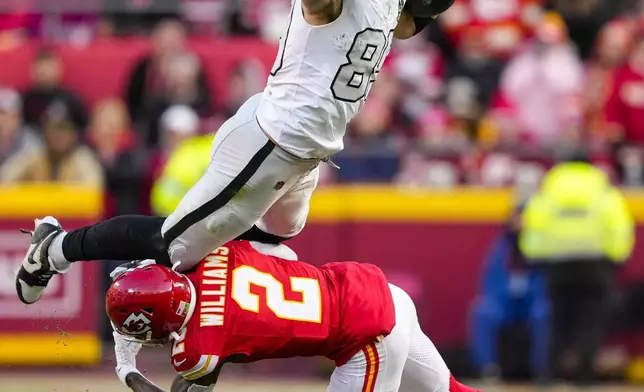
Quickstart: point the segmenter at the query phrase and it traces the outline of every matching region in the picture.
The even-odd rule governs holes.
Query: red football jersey
[[[219,360],[235,355],[243,355],[243,361],[250,362],[266,359],[302,356],[324,356],[334,360],[340,366],[366,345],[390,333],[395,323],[394,305],[387,281],[381,270],[374,265],[349,262],[326,264],[320,268],[301,262],[286,260],[258,253],[247,241],[235,241],[227,244],[209,255],[188,276],[196,289],[197,304],[187,325],[179,334],[181,338],[173,343],[172,362],[177,372],[187,379],[197,379],[213,371]]]

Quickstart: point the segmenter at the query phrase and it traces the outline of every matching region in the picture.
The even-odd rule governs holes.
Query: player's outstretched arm
[[[406,39],[410,38],[416,34],[416,28],[413,17],[407,9],[403,9],[394,32],[395,38],[400,39]]]
[[[189,380],[180,374],[175,377],[171,387],[171,392],[211,392],[214,388],[219,376],[221,369],[226,361],[224,359],[215,367],[213,371],[193,380]]]
[[[134,392],[164,392],[163,389],[157,386],[140,373],[136,367],[136,357],[139,351],[142,347],[141,343],[126,340],[122,335],[114,330],[113,335],[115,346],[115,353],[117,365],[115,369],[120,380]]]
[[[210,377],[203,378],[198,380],[194,381],[187,380],[180,376],[177,376],[173,382],[171,388],[171,392],[212,392],[215,386],[216,380]]]
[[[438,18],[443,13],[447,10],[454,4],[455,0],[434,0],[430,1],[424,0],[406,0],[403,10],[399,19],[399,22],[394,32],[394,36],[399,39],[407,39],[422,32],[426,26]]]
[[[163,389],[157,386],[150,381],[141,374],[140,373],[132,372],[127,375],[125,379],[126,385],[134,392],[165,392]]]
[[[395,38],[400,39],[408,39],[418,34],[423,31],[426,26],[436,18],[434,17],[414,17],[409,10],[405,8],[402,12],[397,25],[394,31]]]
[[[177,374],[171,386],[170,392],[212,392],[214,388],[216,380],[216,376],[214,374],[195,381],[187,380]],[[153,383],[141,374],[136,372],[133,372],[128,374],[125,378],[126,385],[134,392],[165,392],[164,390]]]

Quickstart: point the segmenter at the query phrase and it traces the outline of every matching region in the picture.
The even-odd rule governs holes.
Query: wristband
[[[123,366],[118,366],[115,368],[117,375],[120,380],[124,385],[128,386],[126,380],[126,379],[128,375],[133,373],[138,374],[144,377],[136,367],[129,365],[121,365]]]

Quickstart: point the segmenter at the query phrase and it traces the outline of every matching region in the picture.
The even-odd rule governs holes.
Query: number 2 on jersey
[[[232,282],[232,299],[244,310],[256,313],[260,312],[260,296],[251,292],[251,285],[262,287],[266,289],[265,304],[278,318],[282,319],[314,323],[321,323],[322,316],[321,290],[318,279],[298,277],[290,277],[290,291],[301,293],[302,301],[286,300],[284,285],[272,275],[268,273],[261,272],[250,266],[240,266],[233,271]]]
[[[381,30],[368,28],[358,33],[357,33],[349,50],[346,55],[347,61],[338,70],[335,77],[332,82],[331,89],[335,98],[342,101],[355,103],[367,96],[372,83],[376,80],[377,75],[381,68],[385,58],[390,48],[393,35],[393,29],[388,34]]]

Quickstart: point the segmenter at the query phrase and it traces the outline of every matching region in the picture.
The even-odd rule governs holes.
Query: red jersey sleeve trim
[[[213,372],[217,365],[219,357],[215,355],[201,355],[199,362],[195,366],[190,369],[183,371],[177,371],[184,379],[189,380],[195,380],[200,378]]]

